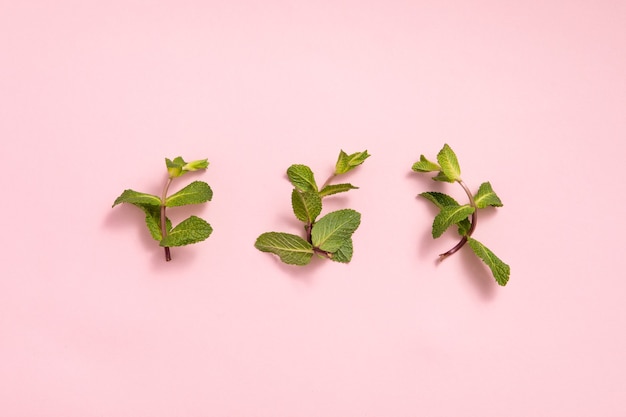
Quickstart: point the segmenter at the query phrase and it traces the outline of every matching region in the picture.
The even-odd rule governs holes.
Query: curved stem
[[[166,212],[166,208],[165,203],[169,187],[173,179],[172,177],[169,177],[164,187],[161,199],[161,213],[160,211],[161,219],[160,218],[162,238],[163,240],[167,235]],[[170,248],[168,247],[164,247],[165,255],[165,260],[170,262],[171,258]]]
[[[459,179],[457,182],[461,185],[465,192],[468,197],[470,206],[474,208],[474,212],[472,214],[470,222],[471,224],[469,229],[459,242],[452,248],[446,252],[439,255],[439,261],[442,261],[449,256],[455,253],[460,249],[467,243],[468,239],[474,231],[477,223],[477,209],[472,193],[463,181]]]

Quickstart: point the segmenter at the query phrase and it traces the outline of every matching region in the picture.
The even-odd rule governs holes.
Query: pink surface
[[[626,335],[623,174],[626,151],[626,4],[622,1],[550,1],[544,2],[462,1],[126,1],[88,2],[3,1],[0,6],[0,135],[2,155],[3,237],[0,288],[0,416],[129,416],[353,417],[406,416],[626,416]],[[252,247],[259,233],[274,230],[298,233],[290,208],[290,187],[283,172],[292,163],[309,164],[321,179],[332,170],[339,148],[351,152],[367,149],[373,156],[349,178],[361,188],[334,200],[330,207],[352,207],[364,215],[355,237],[355,256],[349,266],[319,260],[307,268],[287,267]],[[466,249],[437,266],[433,260],[455,240],[452,233],[434,242],[429,234],[434,209],[414,195],[426,190],[443,189],[462,199],[461,189],[433,182],[409,171],[421,153],[432,156],[448,141],[460,158],[464,179],[474,188],[489,179],[506,206],[483,215],[475,235],[512,266],[510,285],[500,289],[482,264]],[[157,193],[164,178],[163,158],[179,155],[189,159],[209,158],[209,171],[196,176],[214,187],[214,202],[179,213],[203,215],[216,229],[208,242],[173,250],[174,260],[166,265],[135,207],[110,207],[125,187]]]

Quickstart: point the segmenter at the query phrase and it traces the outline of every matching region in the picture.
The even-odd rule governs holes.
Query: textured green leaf
[[[208,159],[203,159],[201,160],[195,160],[188,163],[187,163],[182,167],[183,171],[195,171],[201,169],[207,169],[209,164]]]
[[[502,207],[503,205],[500,199],[493,190],[491,184],[488,182],[483,182],[480,186],[478,191],[474,197],[475,203],[478,208],[483,208],[489,206],[498,207]]]
[[[438,192],[424,192],[419,195],[434,203],[437,207],[441,209],[445,207],[460,207],[460,204],[452,197],[446,194]],[[457,223],[459,235],[464,236],[469,230],[471,226],[470,220],[466,218]]]
[[[432,180],[436,181],[453,183],[455,181],[446,176],[443,172],[440,171],[436,176],[432,177]]]
[[[313,223],[322,210],[322,201],[317,192],[311,191],[301,192],[294,188],[292,192],[292,206],[295,216],[301,221],[307,223]]]
[[[424,155],[421,155],[419,161],[414,163],[411,170],[418,172],[425,172],[440,171],[441,167],[437,164],[433,162],[428,160]]]
[[[440,237],[447,228],[453,224],[455,224],[465,219],[475,211],[474,207],[467,205],[461,206],[447,206],[442,208],[439,214],[435,217],[432,228],[432,234],[434,238]]]
[[[143,193],[138,192],[130,189],[127,189],[117,198],[113,204],[113,207],[121,203],[128,203],[136,205],[144,205],[161,206],[161,199],[154,195]]]
[[[314,252],[311,244],[299,236],[287,233],[271,232],[267,232],[259,236],[255,242],[255,246],[258,250],[275,254],[279,256],[282,261],[287,264],[298,265],[305,265],[310,262]]]
[[[168,174],[171,178],[178,177],[184,174],[183,167],[186,163],[180,156],[171,160],[165,157],[166,166]]]
[[[172,160],[165,158],[166,165],[168,173],[171,178],[178,177],[190,171],[195,171],[201,169],[206,169],[209,164],[207,159],[195,160],[190,162],[186,162],[183,158],[179,156]]]
[[[346,263],[350,262],[353,255],[353,242],[351,238],[348,238],[336,252],[332,253],[330,259],[337,262]]]
[[[182,157],[178,156],[172,160],[165,158],[166,163],[166,167],[171,168],[177,167],[182,168],[186,163],[183,159]]]
[[[469,245],[476,255],[490,268],[495,279],[499,285],[504,286],[507,284],[510,276],[510,267],[496,256],[494,253],[478,241],[470,237],[468,240]]]
[[[154,240],[161,241],[162,239],[162,233],[160,225],[161,221],[160,216],[160,207],[150,206],[146,205],[146,206],[137,205],[146,213],[145,222]],[[172,225],[170,219],[166,217],[166,229],[168,232],[172,229]]]
[[[444,146],[438,154],[437,157],[438,162],[445,177],[452,181],[460,180],[461,171],[456,155],[453,151],[448,144],[444,144]]]
[[[424,192],[419,195],[434,203],[440,209],[447,206],[460,206],[460,204],[452,197],[446,194],[438,192]]]
[[[366,150],[362,152],[358,152],[348,155],[341,149],[336,165],[335,174],[337,175],[345,173],[351,170],[360,165],[370,156]]]
[[[160,241],[160,246],[174,247],[175,246],[182,246],[199,242],[208,238],[212,232],[212,227],[204,220],[196,216],[191,216],[184,220],[171,230],[167,236]]]
[[[317,192],[318,190],[314,177],[312,170],[306,165],[295,164],[290,166],[287,170],[287,174],[290,181],[298,190],[303,191],[313,191]]]
[[[457,223],[458,228],[457,230],[459,235],[464,236],[468,233],[471,227],[471,223],[469,219],[466,218]]]
[[[338,250],[344,245],[346,240],[350,238],[359,225],[361,217],[360,213],[350,209],[343,209],[328,214],[318,220],[313,227],[311,233],[312,241],[314,246],[328,252],[332,253]]]
[[[211,189],[207,183],[200,181],[194,181],[179,191],[166,198],[166,206],[169,207],[182,206],[186,205],[203,203],[211,200],[213,193]]]
[[[323,197],[343,192],[346,192],[353,189],[359,189],[351,184],[347,183],[338,184],[328,185],[323,188],[319,192],[320,197]]]

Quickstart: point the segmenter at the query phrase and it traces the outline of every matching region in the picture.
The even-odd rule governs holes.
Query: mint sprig
[[[175,193],[169,196],[167,194],[173,179],[181,176],[188,172],[204,169],[208,167],[207,159],[186,162],[181,157],[177,157],[172,160],[165,158],[168,175],[161,197],[154,195],[139,192],[129,189],[125,190],[113,203],[113,207],[122,203],[128,203],[136,206],[144,212],[146,225],[152,237],[159,242],[160,246],[164,247],[166,261],[171,261],[170,247],[187,245],[199,242],[208,238],[213,230],[209,223],[196,216],[191,216],[173,227],[170,220],[166,215],[166,208],[205,203],[212,199],[213,193],[209,185],[201,181],[194,181]]]
[[[510,267],[496,256],[491,250],[472,237],[477,224],[478,210],[489,206],[494,207],[503,207],[502,203],[489,182],[482,183],[474,196],[461,178],[461,169],[456,155],[448,144],[444,144],[437,156],[437,162],[430,161],[421,154],[420,159],[411,166],[413,171],[424,173],[433,172],[438,172],[432,179],[438,181],[457,183],[462,187],[469,199],[469,204],[462,205],[449,195],[435,191],[421,193],[420,195],[434,204],[440,209],[433,222],[432,229],[433,238],[439,238],[451,225],[456,225],[461,239],[455,246],[446,252],[439,255],[440,261],[455,253],[468,243],[473,252],[490,268],[497,283],[503,286],[507,284],[510,276]]]
[[[276,232],[269,232],[261,234],[255,242],[255,247],[260,251],[276,254],[283,263],[303,266],[310,262],[314,254],[322,258],[327,258],[336,262],[349,263],[353,255],[353,245],[352,236],[360,224],[361,214],[351,209],[343,209],[329,213],[318,219],[322,211],[322,199],[329,196],[359,188],[349,183],[329,184],[335,177],[347,173],[363,163],[370,156],[366,151],[348,154],[342,150],[339,155],[334,172],[322,186],[318,187],[314,174],[308,166],[299,164],[291,165],[287,170],[288,179],[294,187],[291,194],[292,207],[295,217],[303,223],[305,237],[288,233]]]

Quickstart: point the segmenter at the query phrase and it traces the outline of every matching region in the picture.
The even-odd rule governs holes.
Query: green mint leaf
[[[185,164],[182,168],[183,171],[195,171],[200,169],[204,169],[208,168],[209,162],[208,164],[208,159],[205,159],[201,160],[196,160]]]
[[[315,181],[313,172],[308,166],[299,164],[295,164],[290,166],[287,170],[287,174],[290,181],[298,190],[303,191],[313,191],[317,192],[318,188]]]
[[[187,172],[194,171],[201,169],[206,169],[209,164],[207,159],[197,160],[187,163],[183,158],[179,156],[172,160],[165,158],[167,170],[170,177],[171,178],[179,177]]]
[[[458,228],[457,230],[459,235],[463,236],[467,235],[471,227],[471,223],[469,219],[466,218],[457,223]]]
[[[166,167],[168,172],[169,178],[173,178],[181,176],[184,172],[182,167],[186,165],[186,162],[179,156],[171,160],[165,157]]]
[[[468,205],[464,205],[462,206],[447,206],[442,208],[439,214],[435,217],[432,228],[432,232],[433,238],[438,238],[446,231],[448,227],[465,219],[475,211],[475,208]]]
[[[469,245],[476,255],[490,268],[495,279],[499,285],[504,286],[507,284],[510,276],[510,267],[496,256],[494,253],[478,241],[470,237],[468,240]]]
[[[348,155],[342,150],[341,150],[336,164],[335,175],[343,174],[351,170],[360,165],[370,156],[366,150],[362,152],[358,152]]]
[[[443,172],[440,171],[436,176],[432,177],[432,180],[436,181],[453,183],[455,181],[446,176]]]
[[[184,220],[171,230],[167,236],[160,241],[160,246],[169,247],[182,246],[199,242],[208,238],[214,229],[204,220],[196,216],[191,216]]]
[[[166,198],[166,207],[172,207],[203,203],[211,200],[213,193],[210,187],[207,183],[200,181],[194,181],[179,191]]]
[[[461,172],[459,164],[456,155],[453,151],[448,144],[444,144],[444,146],[438,154],[437,157],[438,162],[441,167],[441,170],[444,176],[450,180],[447,182],[453,182],[459,180]]]
[[[349,263],[353,255],[353,242],[351,238],[348,238],[336,252],[332,253],[330,259],[336,262],[345,263]]]
[[[360,213],[350,209],[343,209],[328,214],[318,220],[313,227],[311,232],[312,242],[314,246],[328,252],[333,253],[340,249],[351,236],[358,227],[360,223],[361,217]]]
[[[423,197],[434,203],[437,207],[441,209],[445,207],[459,207],[460,205],[455,199],[448,195],[443,193],[437,192],[424,192],[419,195]],[[467,234],[471,226],[470,220],[466,218],[457,223],[459,235],[464,236]]]
[[[437,164],[428,160],[424,155],[421,155],[419,161],[414,163],[411,170],[418,172],[424,172],[441,171],[441,167]]]
[[[113,207],[121,203],[128,203],[136,205],[144,205],[161,206],[161,199],[154,195],[143,193],[138,192],[130,189],[126,189],[115,201],[112,207]]]
[[[478,191],[474,197],[475,203],[478,208],[484,208],[488,206],[498,207],[502,207],[503,205],[500,199],[493,190],[491,184],[488,182],[483,182],[480,186]]]
[[[323,197],[343,192],[346,192],[352,189],[359,189],[351,184],[345,183],[340,184],[328,185],[323,188],[319,192],[320,197]]]
[[[151,206],[145,205],[136,205],[140,208],[145,212],[146,216],[145,221],[153,239],[160,241],[162,240],[162,233],[160,225],[161,221],[160,214],[160,207]],[[166,230],[169,232],[172,228],[172,224],[169,218],[166,217]]]
[[[292,192],[292,206],[295,216],[301,221],[307,223],[313,223],[322,210],[322,201],[317,192],[311,191],[302,192],[294,188]]]
[[[267,232],[259,236],[254,245],[258,250],[275,254],[279,256],[283,263],[303,266],[310,262],[314,252],[312,245],[302,238],[296,235],[286,233],[272,232]]]
[[[452,197],[446,194],[439,192],[424,192],[419,195],[434,203],[440,209],[447,206],[459,206],[460,204]]]

